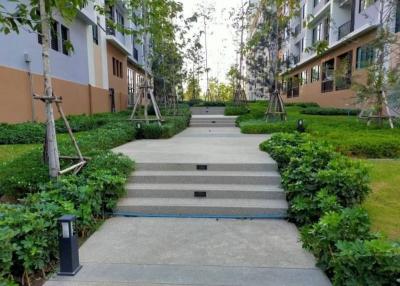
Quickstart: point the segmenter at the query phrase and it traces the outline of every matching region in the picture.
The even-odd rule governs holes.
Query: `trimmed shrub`
[[[288,133],[296,131],[297,127],[297,123],[292,121],[278,122],[269,122],[258,120],[248,120],[250,121],[245,121],[241,123],[240,124],[241,132],[247,134],[268,134],[280,132],[286,132]]]
[[[398,285],[398,279],[400,279],[400,245],[395,243],[382,240],[358,240],[350,242],[346,241],[340,241],[335,244],[338,250],[335,254],[332,262],[335,275],[334,274],[333,281],[334,285]]]
[[[335,115],[342,115],[355,116],[359,114],[361,110],[357,109],[349,109],[333,108],[313,107],[306,107],[300,111],[301,114],[318,115],[326,115],[330,116]]]
[[[297,157],[295,153],[300,150],[298,147],[306,142],[311,139],[307,135],[298,133],[278,133],[273,135],[270,140],[268,140],[260,144],[260,149],[263,151],[268,152],[275,161],[277,161],[279,168],[282,169],[286,168],[289,163],[291,158],[296,156]]]
[[[290,106],[294,106],[304,108],[316,107],[320,107],[319,104],[312,102],[294,102],[292,103],[285,103],[285,106],[290,107]]]
[[[301,229],[301,238],[303,242],[303,247],[313,253],[317,259],[319,267],[331,274],[333,266],[332,261],[334,254],[337,250],[336,243],[339,241],[354,241],[358,239],[371,239],[372,237],[369,232],[370,228],[370,223],[367,212],[360,208],[348,208],[338,212],[329,212],[322,216],[319,222]]]
[[[6,124],[2,123],[0,126],[0,144],[27,144],[43,142],[44,140],[45,128],[43,124],[31,123],[10,124]]]
[[[226,116],[234,116],[243,115],[249,113],[249,110],[247,106],[245,105],[229,105],[225,107],[224,114]]]
[[[321,186],[328,191],[328,193],[336,196],[339,203],[343,206],[349,207],[362,202],[370,192],[371,190],[369,186],[370,179],[367,167],[359,161],[352,160],[346,157],[340,156],[335,158],[328,163],[325,169],[319,171],[317,175],[317,180]]]
[[[124,193],[124,186],[127,176],[131,172],[133,164],[127,157],[109,152],[103,152],[94,157],[86,170],[77,176],[65,176],[56,181],[43,184],[39,193],[28,195],[21,205],[14,205],[0,204],[0,230],[7,230],[0,233],[0,269],[5,270],[0,273],[7,280],[11,275],[15,278],[24,277],[25,281],[33,274],[38,271],[45,270],[49,263],[56,259],[58,251],[58,231],[57,218],[64,214],[74,214],[78,218],[76,226],[79,234],[85,237],[95,230],[100,220],[104,217],[105,213],[113,208],[118,200]],[[10,254],[13,259],[9,260]]]
[[[71,128],[73,132],[89,131],[100,127],[106,124],[111,121],[112,114],[96,114],[91,116],[83,115],[71,115],[67,116],[68,121]],[[68,131],[62,119],[55,120],[56,125],[56,129],[58,133],[67,133]]]

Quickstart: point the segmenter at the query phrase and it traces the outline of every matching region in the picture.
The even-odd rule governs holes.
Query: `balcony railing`
[[[293,62],[295,65],[299,63],[300,61],[300,56],[299,55],[297,56],[293,56]]]
[[[339,26],[338,31],[338,40],[340,40],[347,35],[353,31],[352,23],[353,22],[349,21],[343,24],[344,25]]]

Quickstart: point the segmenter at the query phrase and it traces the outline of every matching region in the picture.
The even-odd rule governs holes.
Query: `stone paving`
[[[301,247],[298,231],[294,225],[282,219],[238,220],[233,219],[137,217],[115,217],[106,221],[103,226],[86,241],[80,249],[82,269],[75,277],[52,277],[44,286],[124,286],[128,285],[137,286],[270,286],[326,286],[331,285],[324,273],[315,266],[315,259]],[[134,158],[138,165],[159,162],[171,164],[213,163],[217,164],[258,163],[272,163],[271,157],[259,151],[258,144],[265,140],[266,136],[241,134],[237,128],[190,128],[170,140],[143,140],[130,143],[114,149]]]

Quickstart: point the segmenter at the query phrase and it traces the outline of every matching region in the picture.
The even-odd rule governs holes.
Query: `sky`
[[[242,0],[179,0],[183,4],[184,14],[185,17],[190,17],[196,12],[199,4],[203,3],[207,6],[211,5],[215,7],[215,10],[213,19],[209,26],[207,34],[208,40],[208,65],[211,70],[208,77],[215,77],[220,81],[226,82],[226,75],[229,70],[230,66],[234,64],[236,60],[236,52],[237,46],[234,42],[235,34],[234,30],[231,26],[231,21],[229,18],[229,12],[234,8],[239,8]],[[206,90],[206,77],[204,74],[201,84],[203,91]],[[204,37],[202,43],[204,46]]]

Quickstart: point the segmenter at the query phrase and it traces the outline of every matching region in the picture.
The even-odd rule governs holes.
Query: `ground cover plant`
[[[305,108],[300,105],[291,105],[286,108],[288,115],[288,121],[284,122],[279,121],[273,122],[266,122],[264,118],[264,113],[266,109],[266,102],[249,103],[250,113],[239,117],[237,121],[243,133],[252,134],[268,134],[278,132],[295,132],[299,118],[304,120],[306,132],[310,134],[312,138],[325,140],[334,146],[335,150],[343,154],[353,156],[364,158],[396,158],[400,157],[400,128],[390,129],[387,127],[382,128],[373,125],[367,126],[365,122],[361,121],[355,116],[332,116],[300,114]]]
[[[90,157],[89,163],[77,176],[71,175],[62,176],[58,181],[49,181],[47,166],[42,159],[42,144],[12,145],[0,145],[0,196],[7,195],[6,203],[0,204],[0,285],[13,285],[14,281],[28,284],[32,276],[44,275],[54,269],[58,251],[57,239],[58,229],[56,223],[57,218],[64,214],[73,214],[77,216],[76,228],[81,238],[88,237],[96,228],[125,192],[124,185],[133,168],[133,162],[127,157],[112,153],[108,150],[136,139],[141,130],[128,120],[129,111],[116,114],[101,114],[93,118],[81,116],[70,117],[77,141],[84,156]],[[169,116],[161,127],[158,135],[150,131],[142,138],[169,138],[187,127],[190,120],[190,113],[187,108],[179,110],[179,116]],[[73,147],[67,134],[59,133],[57,137],[61,155],[75,155]],[[148,131],[154,125],[143,125]],[[23,132],[17,128],[15,132]],[[14,155],[9,153],[15,150]],[[69,163],[63,162],[65,166]]]
[[[260,145],[261,150],[268,152],[278,164],[282,177],[282,184],[286,192],[289,204],[288,219],[296,224],[300,229],[303,246],[315,255],[319,266],[327,273],[335,285],[396,285],[396,281],[400,276],[400,244],[386,239],[380,234],[371,232],[370,218],[367,211],[361,207],[367,196],[371,191],[370,187],[369,168],[362,161],[352,159],[334,151],[334,147],[328,143],[314,138],[311,134],[289,133],[277,133],[269,140]]]

